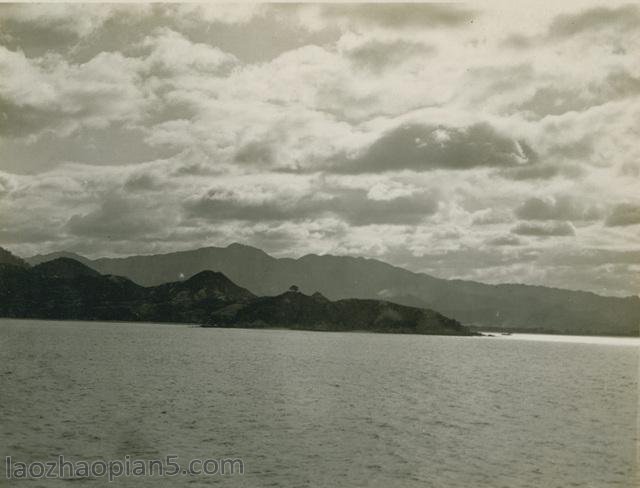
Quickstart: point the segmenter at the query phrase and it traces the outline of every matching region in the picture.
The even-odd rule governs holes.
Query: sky
[[[640,294],[640,4],[547,1],[428,4],[0,4],[0,246],[24,256],[67,249],[91,257],[157,253],[242,242],[279,257],[316,253],[371,257],[437,277],[543,285],[621,296]]]

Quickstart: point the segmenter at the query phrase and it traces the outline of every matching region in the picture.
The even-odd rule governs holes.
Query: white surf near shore
[[[640,348],[640,337],[625,337],[603,336],[584,336],[545,334],[536,334],[516,333],[505,335],[498,332],[482,332],[483,336],[498,339],[515,341],[531,341],[554,342],[569,343],[590,344],[601,345],[624,346],[636,347]]]

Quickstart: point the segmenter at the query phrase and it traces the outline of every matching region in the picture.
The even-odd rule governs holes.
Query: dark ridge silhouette
[[[172,282],[152,287],[141,287],[127,278],[111,275],[102,275],[81,263],[69,258],[59,258],[30,268],[9,264],[0,264],[0,317],[81,320],[104,320],[195,323],[211,327],[274,327],[332,331],[361,330],[380,332],[455,335],[474,335],[471,331],[456,321],[431,311],[374,300],[346,300],[332,302],[318,293],[308,296],[298,291],[289,291],[276,297],[258,297],[234,283],[222,273],[205,270],[184,281]]]
[[[28,267],[29,265],[27,262],[12,253],[11,252],[0,247],[0,264],[6,264],[13,265],[21,267]]]
[[[69,279],[84,276],[99,276],[100,273],[76,260],[64,257],[41,263],[33,267],[33,271],[37,272],[45,276],[53,278],[65,278]]]
[[[31,257],[27,259],[28,263],[33,266],[49,261],[59,258],[69,258],[90,266],[91,260],[80,255],[72,252],[64,251],[54,252],[46,254],[38,254]]]
[[[205,269],[215,269],[221,271],[235,283],[257,295],[276,295],[295,283],[303,293],[319,292],[331,300],[350,298],[380,299],[404,305],[437,310],[445,315],[480,328],[492,328],[516,331],[521,330],[556,333],[608,335],[638,335],[640,331],[640,297],[604,297],[593,293],[519,284],[490,285],[471,281],[439,279],[423,273],[415,273],[377,260],[343,256],[309,255],[297,259],[285,258],[277,259],[256,248],[239,244],[233,244],[225,248],[209,247],[195,250],[156,255],[86,260],[85,264],[102,273],[122,275],[143,286],[151,286],[177,280],[179,276],[189,277]]]
[[[404,306],[384,301],[374,300],[348,299],[333,302],[316,293],[312,297],[296,291],[289,291],[278,296],[257,298],[238,306],[234,304],[214,312],[211,317],[210,326],[223,325],[257,328],[280,327],[296,329],[334,331],[353,331],[362,330],[378,332],[453,335],[468,335],[468,330],[456,321],[433,311]]]

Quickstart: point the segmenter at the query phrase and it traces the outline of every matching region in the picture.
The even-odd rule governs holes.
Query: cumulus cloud
[[[311,201],[288,198],[279,198],[275,193],[259,192],[252,194],[243,193],[237,190],[229,190],[221,188],[208,190],[206,194],[190,200],[185,203],[185,209],[190,217],[196,217],[211,221],[217,221],[234,220],[259,222],[264,221],[278,221],[304,219],[318,212],[318,208]]]
[[[580,266],[602,265],[615,264],[624,264],[637,265],[640,261],[640,250],[618,250],[594,248],[582,249],[569,252],[563,251],[550,252],[544,259],[544,264],[555,265]]]
[[[138,174],[135,174],[129,177],[125,183],[123,187],[126,191],[132,192],[151,191],[156,190],[162,187],[162,182],[158,178],[151,174],[147,173],[142,173]]]
[[[2,76],[0,83],[1,135],[24,136],[38,133],[46,129],[63,136],[69,135],[82,126],[105,128],[114,122],[125,122],[138,119],[145,108],[147,100],[137,81],[138,73],[137,60],[126,58],[119,53],[102,53],[86,63],[74,65],[55,55],[36,59],[29,59],[21,52],[14,52],[0,46],[0,72]]]
[[[563,14],[554,19],[549,28],[549,35],[556,37],[562,37],[573,36],[586,31],[602,29],[604,28],[628,30],[637,28],[640,23],[640,10],[637,5],[623,5],[615,8],[603,7],[590,8],[575,14]]]
[[[401,196],[391,199],[374,199],[368,198],[365,192],[351,190],[338,195],[332,203],[332,211],[336,214],[345,218],[347,222],[353,225],[388,224],[399,225],[415,225],[420,223],[438,210],[438,201],[433,195],[418,193],[407,196]]]
[[[488,245],[493,246],[517,246],[522,244],[522,241],[518,237],[511,235],[505,235],[489,239],[487,242]]]
[[[151,35],[146,37],[142,43],[143,47],[150,49],[150,53],[145,59],[146,69],[149,75],[159,76],[166,75],[183,75],[192,70],[203,75],[207,74],[214,75],[230,69],[239,62],[232,54],[227,53],[216,47],[201,43],[193,43],[181,34],[168,28],[160,28]]]
[[[331,167],[333,171],[345,173],[360,173],[394,171],[407,169],[417,171],[427,171],[440,168],[445,169],[463,170],[478,167],[507,167],[531,164],[536,161],[536,152],[524,141],[518,141],[500,133],[489,124],[480,123],[463,128],[458,128],[417,124],[403,125],[385,133],[359,154],[339,160]]]
[[[342,50],[347,57],[354,63],[357,68],[364,68],[374,72],[379,72],[385,69],[394,67],[401,64],[407,60],[417,56],[428,57],[436,53],[436,49],[432,46],[414,41],[399,39],[386,40],[374,39],[357,39],[353,40],[343,37]]]
[[[148,203],[129,197],[124,197],[117,195],[107,195],[102,200],[99,206],[86,214],[75,214],[67,221],[66,230],[73,235],[80,237],[119,241],[143,238],[155,234],[161,234],[164,229],[175,224],[170,213],[155,211]]]
[[[55,242],[60,238],[58,230],[61,224],[54,218],[44,215],[36,222],[26,218],[17,213],[9,213],[4,211],[3,216],[0,222],[0,242],[6,245],[24,245],[31,244],[42,245],[51,242]]]
[[[0,7],[0,21],[3,28],[5,38],[28,34],[29,30],[34,31],[38,30],[60,35],[71,35],[77,38],[90,35],[112,16],[119,7],[112,5],[105,5],[98,7],[90,5],[54,5],[50,4],[30,5],[19,5],[5,4]]]
[[[473,212],[473,216],[471,220],[472,225],[491,225],[507,223],[513,220],[513,218],[510,212],[504,209],[486,208],[484,209]]]
[[[210,24],[245,24],[255,17],[264,14],[265,7],[259,4],[253,4],[248,2],[244,3],[227,4],[225,3],[201,4],[193,4],[187,3],[168,6],[178,18],[180,24],[185,25],[196,25],[202,22]]]
[[[552,164],[537,164],[503,169],[500,171],[500,175],[508,179],[517,180],[545,180],[553,178],[561,174],[562,167],[560,165],[551,163]]]
[[[5,174],[5,175],[0,174],[0,198],[9,195],[11,191],[16,187],[10,176]]]
[[[469,9],[457,5],[435,4],[404,4],[400,3],[346,4],[324,4],[319,7],[321,16],[330,21],[337,21],[346,24],[358,24],[364,26],[371,26],[389,28],[416,28],[454,26],[464,25],[474,19],[476,13]]]
[[[559,220],[582,221],[591,221],[599,219],[601,215],[601,211],[595,206],[586,205],[568,196],[559,196],[557,197],[535,198],[530,198],[523,202],[514,212],[517,217],[526,220]]]
[[[640,76],[635,76],[624,69],[608,73],[602,80],[590,80],[582,86],[574,87],[562,87],[555,83],[540,87],[535,92],[532,97],[519,105],[518,109],[538,118],[550,115],[559,115],[572,111],[583,111],[591,107],[634,96],[640,95]]]
[[[541,9],[528,5],[477,6],[428,4],[84,5],[0,5],[0,216],[0,240],[22,255],[66,248],[96,256],[165,251],[242,241],[285,257],[313,252],[365,255],[441,276],[499,282],[504,280],[575,287],[617,294],[640,291],[635,260],[640,244],[636,203],[640,153],[636,140],[640,99],[640,74],[635,53],[640,49],[637,6],[610,6],[595,0],[582,7],[560,2]],[[581,263],[568,267],[572,255]]]
[[[274,144],[267,141],[251,141],[238,148],[234,156],[235,161],[242,163],[260,163],[269,165],[275,161],[275,155]]]
[[[470,269],[486,268],[503,268],[518,264],[535,262],[538,257],[538,253],[520,249],[509,249],[505,248],[489,249],[481,249],[464,246],[459,248],[447,250],[435,253],[431,252],[420,255],[420,261],[427,264],[432,272],[436,270],[446,271],[447,275],[461,277],[468,273]]]
[[[523,222],[514,227],[511,231],[514,234],[526,236],[539,236],[543,237],[556,236],[575,236],[575,229],[570,223],[566,222],[535,224]]]
[[[640,205],[629,203],[623,203],[615,206],[605,221],[606,225],[611,227],[618,226],[626,226],[640,224]]]
[[[185,204],[186,215],[214,222],[232,220],[255,222],[270,221],[274,222],[310,220],[320,218],[333,217],[355,226],[378,224],[405,225],[416,225],[439,210],[437,196],[423,191],[402,194],[385,192],[375,187],[369,190],[354,188],[322,188],[311,193],[305,191],[294,194],[264,187],[254,188],[249,192],[236,189],[213,188],[207,191],[204,195],[190,199]]]

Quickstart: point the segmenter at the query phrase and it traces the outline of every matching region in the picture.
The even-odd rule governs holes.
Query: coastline
[[[127,325],[162,326],[176,326],[188,328],[207,329],[229,329],[253,331],[258,330],[281,331],[322,332],[333,333],[370,334],[401,335],[429,336],[450,337],[478,337],[508,339],[531,340],[555,340],[552,338],[563,338],[576,339],[561,342],[581,342],[577,339],[586,339],[588,343],[590,339],[614,340],[627,339],[637,339],[640,347],[640,336],[572,334],[568,333],[536,332],[523,331],[523,332],[514,331],[504,335],[505,330],[487,329],[481,329],[477,327],[469,327],[475,334],[469,335],[435,334],[423,334],[412,332],[391,332],[361,329],[355,330],[329,330],[283,327],[243,327],[209,326],[197,323],[169,322],[126,321],[108,320],[89,320],[65,319],[0,317],[0,326],[3,322],[10,321],[30,322],[81,323],[96,325],[100,324]]]

